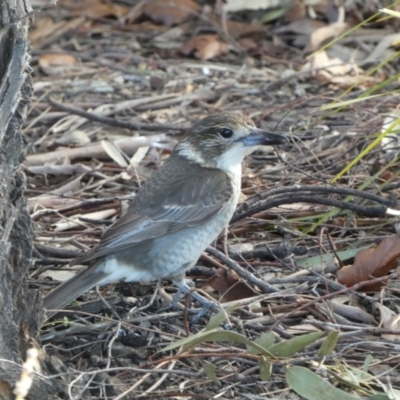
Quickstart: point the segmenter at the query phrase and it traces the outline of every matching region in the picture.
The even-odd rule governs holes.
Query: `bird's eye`
[[[220,133],[220,135],[224,138],[229,138],[233,136],[233,132],[232,130],[227,128],[222,128],[224,129],[221,129],[219,133]]]

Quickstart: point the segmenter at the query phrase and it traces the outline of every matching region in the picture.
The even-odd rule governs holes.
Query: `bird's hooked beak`
[[[241,139],[244,146],[249,147],[253,147],[261,145],[276,145],[288,143],[288,139],[284,136],[260,129],[253,127],[249,127],[249,135]]]

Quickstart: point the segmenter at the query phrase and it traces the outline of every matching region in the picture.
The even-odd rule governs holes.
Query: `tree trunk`
[[[21,375],[21,366],[26,357],[26,350],[32,347],[39,347],[36,342],[41,320],[41,294],[35,290],[28,290],[26,278],[31,259],[32,245],[32,228],[24,197],[25,179],[20,164],[24,157],[24,147],[21,135],[21,129],[30,100],[32,91],[32,84],[29,63],[29,46],[27,38],[30,8],[29,0],[0,0],[0,399],[14,399],[13,390]],[[33,385],[26,399],[49,399],[53,390],[49,381],[33,376]]]

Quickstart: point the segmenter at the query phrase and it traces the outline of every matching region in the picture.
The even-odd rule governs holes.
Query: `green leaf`
[[[267,350],[269,348],[275,343],[276,338],[274,334],[272,333],[262,333],[260,337],[257,338],[252,342]],[[261,354],[259,350],[257,348],[253,347],[248,348],[248,352],[251,354]]]
[[[367,373],[370,365],[373,359],[373,357],[370,353],[365,359],[363,366],[363,371]]]
[[[203,363],[203,368],[206,375],[211,381],[219,385],[221,385],[221,383],[218,379],[216,375],[216,368],[213,364],[209,363]]]
[[[210,319],[206,327],[205,326],[205,331],[209,331],[215,329],[219,327],[221,323],[226,321],[228,316],[230,316],[235,309],[235,306],[231,306],[226,309],[222,310],[211,318]]]
[[[268,348],[268,351],[275,356],[280,357],[285,357],[290,356],[296,353],[304,348],[308,345],[314,342],[323,336],[325,334],[322,332],[314,332],[312,333],[303,335],[281,342],[274,345]]]
[[[281,17],[287,13],[287,8],[281,7],[283,8],[277,8],[270,11],[269,11],[262,16],[260,20],[261,23],[266,23],[271,22]]]
[[[263,381],[267,381],[270,379],[272,371],[272,365],[267,359],[264,355],[260,359],[260,379]]]
[[[328,382],[324,380],[316,374],[306,368],[297,366],[293,366],[286,371],[286,378],[289,385],[296,393],[308,400],[361,400],[360,397],[353,396],[335,387]]]
[[[271,353],[262,347],[255,343],[249,340],[244,336],[232,331],[226,331],[217,329],[210,331],[203,331],[199,333],[189,337],[181,339],[167,346],[159,351],[166,351],[174,349],[182,346],[186,348],[190,348],[194,347],[200,343],[209,342],[214,342],[231,341],[242,344],[246,345],[251,348],[255,348],[260,352],[257,354],[262,354],[269,357],[273,357]]]
[[[337,331],[333,331],[331,332],[330,332],[325,340],[322,345],[318,353],[319,356],[325,356],[330,354],[334,349],[338,341],[339,337],[339,332]]]

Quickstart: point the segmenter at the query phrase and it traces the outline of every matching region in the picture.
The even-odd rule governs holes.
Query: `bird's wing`
[[[183,228],[197,226],[205,223],[222,210],[226,203],[231,197],[233,193],[233,188],[230,177],[224,172],[218,169],[205,169],[199,165],[179,162],[175,159],[173,164],[166,161],[162,169],[157,170],[140,190],[125,215],[118,220],[106,230],[97,246],[87,253],[73,261],[73,264],[86,263],[109,254],[119,251],[146,240],[160,237],[166,234],[178,231]]]

